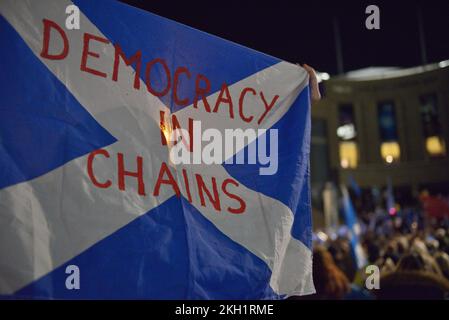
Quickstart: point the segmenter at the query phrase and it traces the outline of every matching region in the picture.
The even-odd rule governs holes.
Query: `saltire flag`
[[[343,211],[346,224],[348,228],[349,232],[351,250],[355,263],[356,267],[359,269],[363,267],[367,264],[367,259],[362,247],[360,239],[361,227],[358,221],[354,207],[347,188],[346,186],[342,185],[341,188],[343,198],[342,199]]]
[[[0,66],[0,295],[4,298],[69,299],[126,298],[155,299],[274,299],[313,293],[311,250],[311,227],[309,179],[310,108],[307,72],[302,68],[158,16],[112,1],[29,1],[1,0],[0,5]],[[274,174],[259,175],[266,163],[173,164],[169,160],[169,150],[165,134],[167,128],[189,128],[193,120],[201,122],[202,129],[215,129],[222,133],[227,129],[278,129],[278,168]],[[66,8],[75,4],[80,11],[80,30],[66,28]],[[246,141],[232,157],[236,157],[267,137],[268,130]]]

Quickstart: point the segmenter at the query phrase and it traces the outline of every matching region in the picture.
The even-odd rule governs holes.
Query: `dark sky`
[[[382,1],[337,1],[309,0],[283,1],[279,0],[267,1],[255,1],[245,0],[235,1],[211,0],[207,1],[139,0],[121,0],[129,4],[207,32],[283,59],[292,62],[306,62],[318,69],[333,74],[337,73],[337,65],[332,17],[336,16],[340,25],[342,43],[343,61],[345,71],[371,66],[413,66],[421,64],[421,58],[417,17],[417,5],[420,9],[422,14],[428,61],[433,62],[449,59],[449,1],[400,1],[396,0]],[[377,4],[380,9],[380,30],[366,30],[365,25],[365,7],[370,4]]]

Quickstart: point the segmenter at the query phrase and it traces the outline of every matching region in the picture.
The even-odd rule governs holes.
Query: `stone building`
[[[389,178],[396,191],[400,190],[406,196],[416,196],[420,191],[425,189],[432,193],[447,193],[449,189],[449,160],[447,150],[449,139],[449,60],[434,64],[406,69],[392,68],[368,68],[347,73],[321,82],[320,87],[323,93],[323,99],[312,106],[311,177],[314,204],[319,200],[321,191],[326,181],[332,181],[338,184],[354,181],[364,190],[370,190],[374,187],[384,188]]]

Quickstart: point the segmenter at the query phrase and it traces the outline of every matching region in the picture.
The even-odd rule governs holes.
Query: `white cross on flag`
[[[26,1],[2,0],[0,4],[0,67],[0,296],[4,298],[72,299],[121,298],[164,299],[275,299],[313,293],[311,247],[311,216],[309,181],[310,108],[307,72],[303,68],[115,1],[65,0]],[[67,7],[80,9],[79,29],[67,27]],[[232,131],[235,149],[229,154],[229,135]],[[187,157],[173,158],[173,149]],[[71,287],[72,270],[78,277]]]

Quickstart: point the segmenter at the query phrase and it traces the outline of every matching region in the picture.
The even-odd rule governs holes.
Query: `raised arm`
[[[313,68],[306,64],[303,64],[302,67],[308,72],[309,76],[309,82],[311,94],[311,97],[313,101],[318,101],[321,99],[321,95],[319,90],[317,78],[315,71]]]

